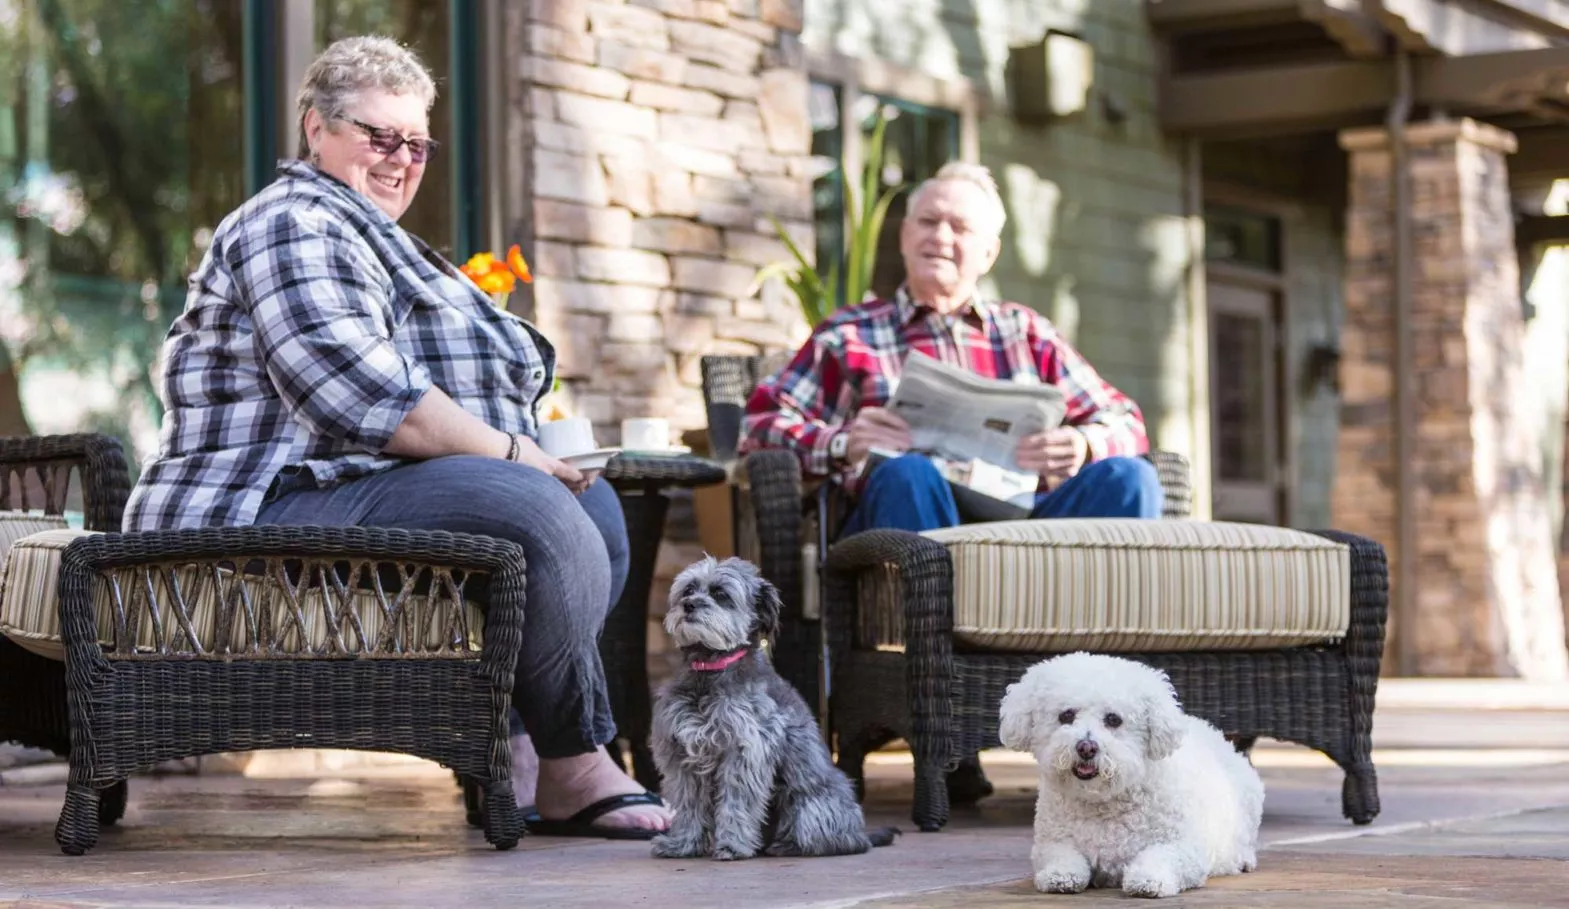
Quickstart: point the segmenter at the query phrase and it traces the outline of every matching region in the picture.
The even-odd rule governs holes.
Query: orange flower
[[[460,269],[464,274],[477,283],[484,277],[498,268],[500,264],[490,252],[482,252],[471,257]]]
[[[511,271],[524,283],[532,283],[532,276],[528,265],[522,255],[518,244],[512,244],[507,252],[506,262]]]
[[[514,286],[514,278],[510,272],[497,270],[481,276],[476,282],[482,291],[492,294],[503,294],[510,293]]]
[[[499,260],[490,252],[477,253],[460,267],[460,271],[476,284],[483,292],[493,295],[496,305],[505,308],[507,298],[514,288],[516,279],[532,284],[532,275],[518,245],[514,243],[507,252],[505,261]]]

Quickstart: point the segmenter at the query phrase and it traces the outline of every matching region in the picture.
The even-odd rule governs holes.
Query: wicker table
[[[647,669],[647,622],[650,593],[669,502],[665,490],[713,485],[726,482],[726,470],[716,461],[685,454],[621,454],[609,461],[603,477],[616,489],[625,513],[630,543],[630,566],[624,592],[608,617],[599,645],[612,709],[620,737],[627,739],[633,758],[633,775],[647,790],[658,791],[660,780],[649,750],[652,708]],[[612,755],[620,762],[620,750],[611,748]]]

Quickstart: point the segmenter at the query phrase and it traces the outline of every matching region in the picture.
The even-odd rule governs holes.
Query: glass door
[[[1265,524],[1281,524],[1284,516],[1283,472],[1281,468],[1280,359],[1277,295],[1274,291],[1212,280],[1208,283],[1212,409],[1213,509],[1214,519]]]

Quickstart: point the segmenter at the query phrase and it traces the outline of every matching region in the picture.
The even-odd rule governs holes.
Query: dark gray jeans
[[[257,524],[355,526],[452,531],[486,535],[520,543],[527,559],[525,639],[518,660],[513,702],[540,758],[561,758],[587,753],[616,736],[597,641],[610,606],[618,599],[627,577],[629,551],[624,516],[613,490],[601,479],[576,497],[556,479],[536,469],[503,460],[473,456],[451,456],[417,462],[322,490],[285,476],[258,515]]]

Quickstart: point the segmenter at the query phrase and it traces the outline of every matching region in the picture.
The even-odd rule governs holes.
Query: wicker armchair
[[[757,383],[786,361],[788,353],[768,357],[704,356],[700,362],[710,444],[715,459],[733,465],[733,500],[737,553],[755,562],[780,592],[783,603],[780,634],[772,644],[776,666],[815,710],[820,703],[823,640],[820,613],[808,607],[815,591],[809,591],[803,547],[812,542],[822,558],[848,514],[848,502],[833,482],[805,481],[796,455],[782,450],[757,451],[741,459],[738,454],[746,400]],[[1149,454],[1165,489],[1164,515],[1169,518],[1187,517],[1191,512],[1191,483],[1187,460],[1179,454],[1157,451]]]
[[[521,549],[510,542],[462,534],[357,528],[258,526],[122,534],[48,530],[17,540],[10,553],[6,605],[19,596],[29,618],[26,627],[7,625],[7,633],[32,651],[63,647],[71,774],[55,837],[66,854],[81,855],[96,843],[105,801],[131,775],[164,761],[218,752],[300,747],[395,751],[438,761],[477,785],[486,840],[501,850],[514,846],[524,831],[511,786],[507,726],[516,657],[522,638],[525,565]],[[44,682],[58,685],[60,662],[30,660]],[[117,489],[116,510],[124,505],[124,482]],[[120,450],[110,439],[98,441],[100,449]],[[58,590],[58,607],[46,602]]]
[[[75,435],[0,439],[0,533],[0,561],[20,533],[47,526],[64,526],[64,513],[72,499],[80,500],[86,530],[118,531],[131,484],[120,442],[100,435]],[[0,635],[0,740],[48,750],[63,756],[71,751],[64,662],[37,655]],[[102,793],[98,818],[106,826],[118,822],[126,807],[127,787],[123,779]]]

